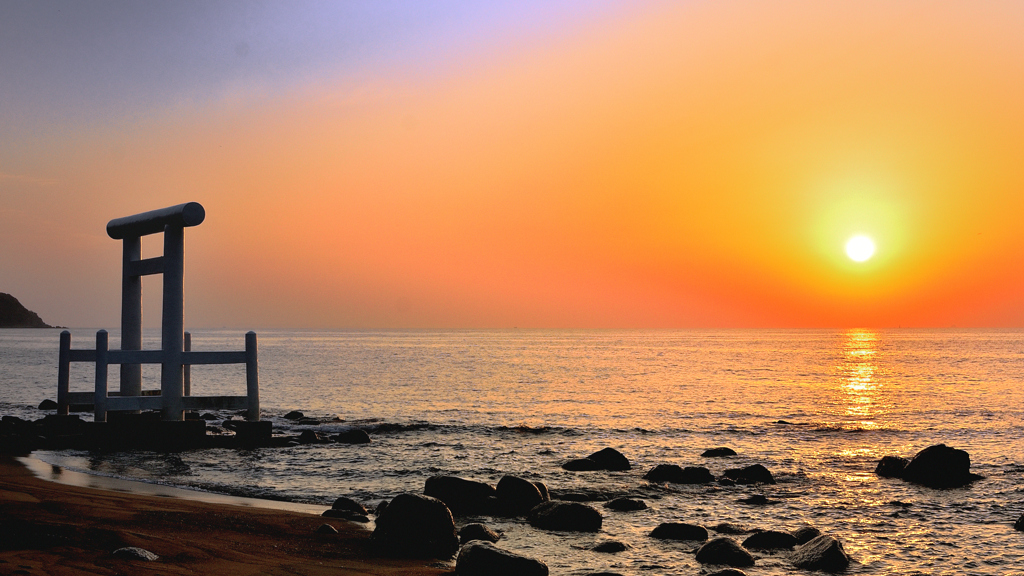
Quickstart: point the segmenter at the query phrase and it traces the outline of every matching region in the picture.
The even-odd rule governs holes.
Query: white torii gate
[[[246,420],[259,421],[259,397],[257,335],[251,331],[245,335],[245,350],[236,352],[192,352],[190,335],[183,331],[183,252],[184,228],[201,224],[205,218],[205,210],[199,203],[191,202],[112,220],[106,226],[109,237],[123,241],[122,284],[121,350],[109,350],[107,330],[97,331],[95,350],[71,349],[71,333],[65,330],[61,333],[58,378],[58,414],[68,415],[71,405],[93,404],[96,422],[104,422],[108,411],[160,410],[164,421],[182,421],[186,410],[217,409],[247,409]],[[247,395],[243,396],[217,396],[199,397],[191,395],[190,366],[202,364],[238,364],[246,364]],[[142,350],[142,275],[163,274],[162,333],[160,350]],[[95,389],[93,393],[69,393],[70,362],[96,362]],[[143,393],[141,363],[161,364],[161,387],[158,395]],[[141,236],[163,232],[164,251],[163,256],[141,259]],[[121,364],[119,395],[109,395],[107,388],[107,368],[109,364]]]

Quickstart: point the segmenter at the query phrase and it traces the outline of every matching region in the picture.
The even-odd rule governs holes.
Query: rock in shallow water
[[[875,470],[875,474],[881,477],[892,478],[902,478],[905,469],[908,462],[907,458],[891,455],[882,458],[877,465]]]
[[[477,540],[495,543],[501,538],[501,534],[480,523],[471,523],[463,527],[459,532],[460,541],[464,545],[471,541]]]
[[[663,523],[658,526],[650,533],[650,537],[658,539],[677,540],[706,541],[709,537],[708,531],[702,526],[685,523]]]
[[[696,560],[702,564],[715,564],[736,567],[744,567],[753,566],[755,562],[753,556],[739,545],[736,541],[728,537],[720,537],[709,541],[700,547],[696,554]]]
[[[732,449],[727,447],[717,447],[715,448],[707,449],[700,455],[703,457],[723,457],[734,456],[738,454]]]
[[[796,548],[791,558],[792,563],[799,568],[810,570],[820,570],[830,572],[842,571],[849,565],[850,559],[840,542],[832,536],[826,535],[821,535]]]
[[[793,535],[796,539],[798,545],[803,544],[821,535],[822,533],[819,529],[808,526],[804,526],[792,532]]]
[[[710,471],[706,468],[702,467],[689,467],[683,468],[677,465],[671,464],[659,464],[645,474],[643,479],[656,483],[668,482],[682,484],[700,484],[713,482],[714,478]]]
[[[531,510],[528,517],[529,522],[532,526],[543,529],[561,531],[598,532],[601,528],[603,518],[599,511],[587,505],[575,502],[550,501],[539,504]]]
[[[769,484],[777,484],[772,474],[767,468],[760,464],[755,464],[739,469],[729,469],[724,472],[725,476],[741,484],[754,484],[758,483]]]
[[[568,471],[595,471],[599,470],[618,471],[623,471],[630,470],[631,466],[627,458],[615,449],[609,448],[605,448],[584,458],[574,459],[569,461],[562,465],[562,468]]]
[[[629,546],[621,542],[612,540],[608,540],[595,545],[590,549],[593,551],[603,553],[618,553],[629,549]]]
[[[981,477],[970,472],[970,458],[968,452],[949,447],[943,444],[927,447],[920,452],[907,464],[902,476],[904,480],[935,488],[950,488],[963,486]]]
[[[510,516],[519,516],[526,515],[532,508],[545,500],[543,495],[535,484],[527,480],[513,476],[503,476],[498,483],[495,492],[501,512]]]
[[[549,572],[547,566],[543,562],[501,549],[488,542],[480,541],[472,541],[464,546],[460,550],[456,564],[455,575],[460,576],[547,576]]]
[[[797,541],[796,537],[789,533],[771,530],[766,530],[752,535],[743,541],[742,546],[750,550],[767,550],[787,548],[792,548],[797,545]]]
[[[465,479],[453,476],[432,476],[425,481],[424,494],[438,499],[445,503],[454,515],[476,515],[493,513],[496,502],[496,489],[487,483]]]
[[[1019,531],[1024,531],[1024,513],[1022,513],[1020,517],[1017,520],[1014,525],[1014,528]]]
[[[371,536],[371,541],[380,553],[387,556],[421,558],[451,558],[458,549],[459,543],[451,513],[442,501],[431,497],[417,494],[403,493],[395,497],[381,513],[377,520],[376,528]]]

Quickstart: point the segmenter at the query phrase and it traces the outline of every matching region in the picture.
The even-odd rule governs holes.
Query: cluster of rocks
[[[953,448],[941,443],[923,449],[911,459],[893,455],[883,457],[876,466],[875,473],[881,477],[896,478],[934,488],[952,488],[961,487],[983,477],[970,472],[970,457],[966,451]]]
[[[804,527],[791,533],[773,530],[756,531],[741,543],[728,536],[710,537],[709,530],[702,526],[684,523],[663,523],[650,532],[650,537],[668,540],[701,542],[695,552],[696,560],[702,564],[729,566],[733,568],[742,568],[755,565],[755,558],[751,551],[775,553],[789,550],[788,558],[798,568],[833,572],[845,569],[851,561],[839,540],[812,527]],[[725,523],[713,529],[725,533],[741,533],[746,531]],[[742,572],[735,571],[727,573],[737,574]]]
[[[382,503],[371,540],[379,553],[389,556],[447,559],[457,555],[455,574],[462,576],[487,575],[546,575],[549,569],[543,562],[502,549],[496,545],[502,535],[478,523],[468,524],[456,533],[454,518],[460,516],[522,517],[534,527],[546,530],[592,532],[600,531],[603,519],[600,510],[581,502],[552,499],[548,488],[542,483],[507,474],[495,485],[453,476],[434,476],[427,479],[423,494],[402,493],[389,503]],[[836,571],[844,568],[851,562],[839,541],[812,528],[804,528],[792,533],[777,531],[757,531],[741,543],[728,536],[712,538],[707,528],[683,523],[662,523],[649,534],[652,538],[702,543],[695,551],[696,559],[704,565],[732,567],[720,574],[743,574],[735,569],[754,565],[755,559],[750,550],[773,553],[789,549],[789,559],[795,566],[812,570]],[[570,470],[629,470],[629,460],[610,447],[587,457],[569,461],[563,468]],[[701,482],[715,481],[714,475],[660,465],[646,475],[650,481],[663,482],[699,478]],[[736,483],[775,483],[774,477],[762,465],[728,470],[721,478]],[[604,502],[604,508],[617,512],[631,512],[647,509],[646,501],[622,495]],[[590,549],[602,553],[616,553],[630,548],[626,543],[606,539]],[[720,533],[750,533],[729,523],[713,527]],[[354,508],[347,499],[339,499],[345,509]],[[342,515],[333,511],[340,507],[337,501],[331,515]]]

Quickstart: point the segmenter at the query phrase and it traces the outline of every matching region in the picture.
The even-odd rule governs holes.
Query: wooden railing
[[[246,420],[259,421],[259,392],[257,334],[251,331],[245,334],[245,351],[191,351],[190,333],[184,333],[184,350],[109,350],[107,330],[97,331],[95,349],[71,349],[71,332],[64,330],[60,336],[57,401],[59,414],[68,415],[72,406],[92,406],[96,422],[104,422],[109,411],[159,410],[165,414],[178,414],[191,410],[246,409]],[[181,371],[185,374],[181,393],[164,395],[158,390],[140,390],[138,395],[111,394],[108,390],[107,373],[110,364],[125,365],[161,364],[164,370]],[[191,396],[191,365],[245,364],[247,394],[243,396]],[[95,363],[95,390],[91,392],[70,392],[70,365],[73,361]]]

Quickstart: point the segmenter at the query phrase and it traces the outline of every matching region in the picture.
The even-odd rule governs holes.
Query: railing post
[[[106,422],[107,410],[106,408],[108,388],[107,378],[108,366],[108,334],[106,330],[99,330],[96,335],[95,389],[94,402],[94,422]]]
[[[182,362],[183,336],[183,225],[168,225],[164,229],[164,252],[162,330],[162,346],[163,356],[161,380],[161,388],[163,420],[172,421],[180,421],[184,420],[183,393],[183,366]]]
[[[191,395],[191,364],[183,364],[183,396],[187,397]],[[191,333],[186,331],[183,336],[183,350],[187,352],[191,352]]]
[[[57,391],[58,415],[69,415],[70,404],[68,396],[69,392],[71,333],[65,330],[60,333],[58,376],[58,387]]]
[[[258,364],[257,334],[253,331],[248,331],[245,336],[246,375],[248,412],[246,417],[248,421],[259,421],[260,417],[259,383]]]

